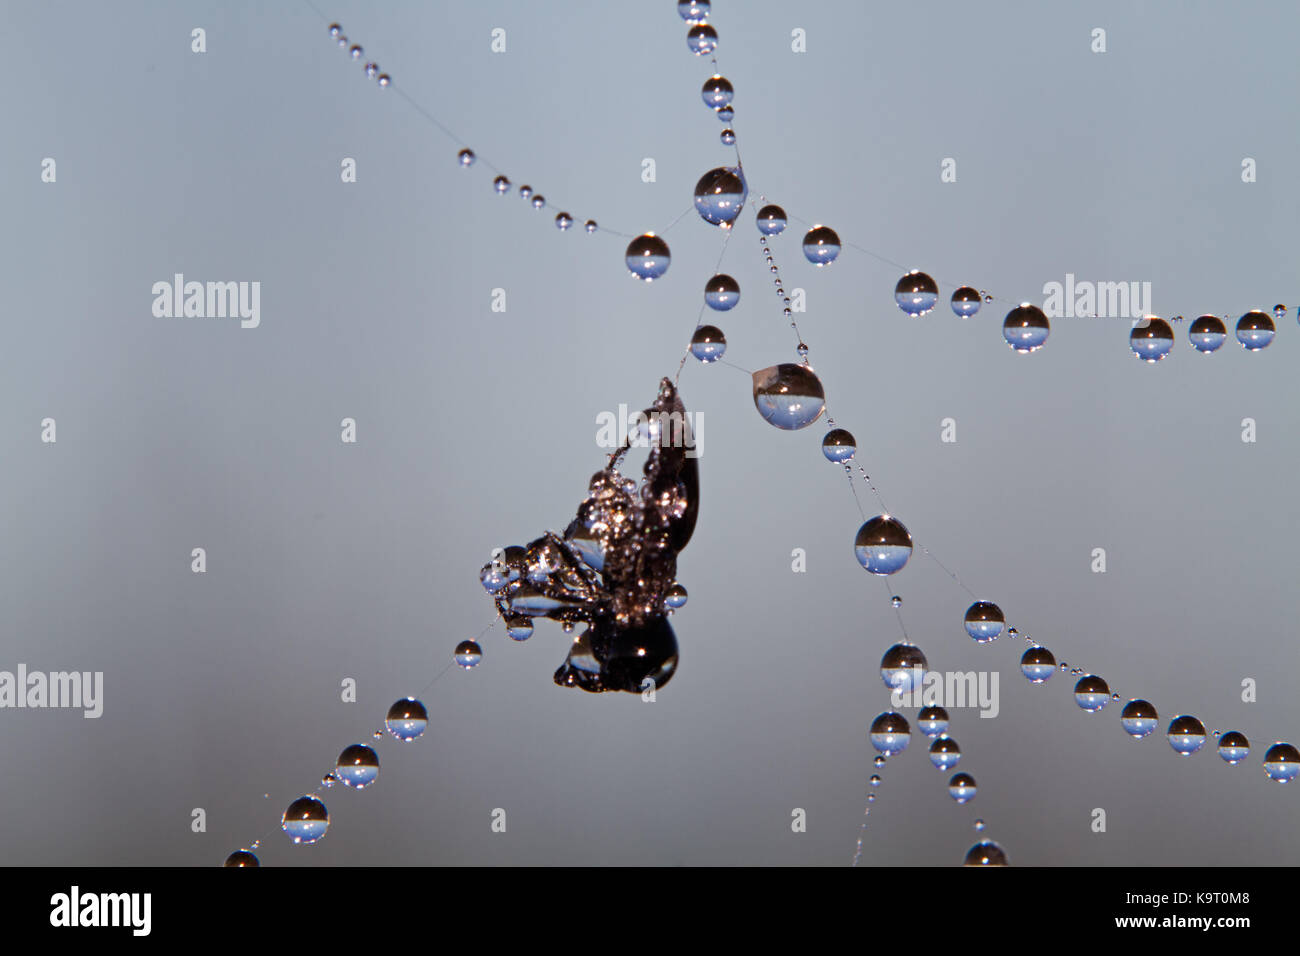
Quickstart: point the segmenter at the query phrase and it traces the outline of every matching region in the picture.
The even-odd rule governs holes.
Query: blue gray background
[[[899,630],[886,594],[897,591],[909,631],[940,670],[999,669],[1002,713],[992,721],[954,710],[952,730],[981,789],[972,805],[956,807],[919,744],[890,764],[869,819],[864,864],[959,863],[981,817],[1017,864],[1296,864],[1298,787],[1270,784],[1258,766],[1265,744],[1300,735],[1294,590],[1297,332],[1294,307],[1266,352],[1195,355],[1183,336],[1163,364],[1143,366],[1128,351],[1125,319],[1060,319],[1040,354],[1016,356],[1000,340],[1001,302],[963,323],[945,309],[910,321],[891,302],[898,270],[851,249],[822,271],[801,260],[796,229],[773,242],[788,285],[808,292],[801,328],[837,419],[859,437],[861,461],[916,538],[1059,657],[1108,678],[1115,690],[1250,736],[1256,750],[1241,768],[1121,733],[1116,705],[1094,716],[1079,711],[1061,674],[1037,688],[1018,677],[1019,644],[974,645],[960,627],[968,596],[920,553],[887,587],[865,578],[850,549],[860,518],[842,474],[819,455],[820,428],[782,434],[756,415],[745,374],[692,361],[680,380],[687,407],[706,416],[701,523],[679,566],[691,602],[675,616],[682,669],[654,703],[561,690],[550,681],[568,640],[549,623],[524,645],[491,630],[479,669],[447,672],[425,696],[432,726],[418,744],[381,743],[382,776],[372,792],[325,792],[334,826],[318,846],[294,849],[276,828],[282,807],[315,784],[344,745],[369,738],[392,699],[420,690],[493,615],[475,575],[491,550],[566,524],[603,455],[594,440],[598,412],[645,405],[683,354],[722,235],[691,213],[668,232],[674,262],[662,282],[636,283],[621,265],[624,239],[555,230],[547,212],[491,194],[489,168],[458,169],[454,144],[396,93],[403,89],[498,166],[569,212],[628,233],[664,228],[686,209],[697,177],[733,159],[698,93],[711,65],[689,54],[673,3],[576,2],[322,5],[396,82],[383,92],[326,36],[325,23],[303,3],[5,3],[0,174],[5,301],[0,367],[0,668],[104,670],[106,714],[0,711],[0,859],[12,864],[212,864],[258,836],[265,864],[847,864],[871,771],[867,724],[888,703],[876,666]],[[1157,314],[1239,313],[1296,301],[1297,9],[1292,3],[719,3],[720,68],[737,87],[735,124],[751,189],[887,258],[1015,300],[1038,300],[1050,280],[1152,281]],[[739,308],[720,317],[732,361],[749,370],[795,357],[747,214],[722,260],[744,290]],[[152,317],[150,286],[178,271],[193,279],[262,281],[262,325]],[[339,442],[341,418],[358,421],[359,443]],[[191,548],[207,548],[208,573],[190,573]],[[58,419],[58,444],[38,441],[45,416]],[[358,680],[359,703],[339,701],[342,678]],[[958,160],[958,183],[939,182],[942,158]],[[1108,53],[1089,52],[1092,28],[1107,29]],[[45,156],[58,160],[58,184],[39,182]],[[339,182],[343,157],[357,159],[359,182]],[[1258,703],[1239,701],[1244,677],[1259,680]],[[1258,183],[1240,182],[1242,157],[1258,161]],[[1089,572],[1094,547],[1108,550],[1108,573]],[[192,28],[206,28],[208,53],[190,53]],[[191,808],[207,809],[207,833],[190,832]],[[807,550],[808,573],[791,573],[791,549]],[[1239,440],[1244,417],[1258,420],[1258,443]],[[492,28],[507,30],[507,53],[489,51]],[[958,442],[939,442],[944,417],[956,418]],[[1095,807],[1107,809],[1108,833],[1090,832]],[[807,53],[790,52],[791,29],[806,30]],[[656,159],[657,183],[640,181],[642,158]],[[807,833],[791,833],[792,809],[807,810]],[[492,289],[507,290],[507,312],[490,311]],[[496,807],[507,810],[508,832],[489,831]]]

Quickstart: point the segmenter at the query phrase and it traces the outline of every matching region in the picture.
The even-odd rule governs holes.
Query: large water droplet
[[[396,738],[405,742],[412,741],[424,733],[427,726],[428,717],[426,708],[420,701],[408,697],[396,702],[390,707],[385,722],[387,730]]]
[[[687,37],[688,49],[697,56],[710,55],[716,49],[718,41],[718,35],[715,29],[707,23],[697,23],[688,32]]]
[[[1076,702],[1081,709],[1090,712],[1097,712],[1104,708],[1110,700],[1110,690],[1105,680],[1095,675],[1088,675],[1081,678],[1076,684],[1074,691],[1074,695]]]
[[[1126,732],[1136,738],[1142,738],[1151,733],[1158,725],[1158,715],[1156,710],[1150,702],[1140,699],[1136,699],[1129,702],[1123,709],[1121,713],[1121,725]]]
[[[968,318],[976,314],[980,309],[982,298],[978,290],[968,286],[963,286],[954,291],[951,300],[951,308],[956,315],[961,318]]]
[[[464,640],[457,645],[454,652],[454,661],[464,669],[470,669],[478,665],[482,658],[482,649],[477,642],[470,640]]]
[[[939,770],[946,771],[952,768],[960,761],[961,751],[956,741],[951,738],[944,736],[934,740],[930,748],[929,754],[932,764]]]
[[[959,773],[952,776],[949,781],[949,792],[953,799],[960,804],[968,802],[976,795],[977,787],[975,779],[967,773]]]
[[[804,236],[802,247],[804,254],[808,261],[820,267],[831,263],[838,257],[841,247],[838,235],[832,228],[822,225],[815,225]]]
[[[1022,672],[1031,683],[1043,683],[1051,677],[1055,670],[1055,658],[1046,647],[1036,646],[1027,649],[1022,656],[1020,664]]]
[[[716,274],[708,280],[705,287],[704,294],[706,304],[712,309],[718,311],[728,311],[737,305],[740,297],[740,288],[738,282],[728,274]]]
[[[1040,308],[1030,303],[1023,303],[1009,311],[1004,321],[1003,332],[1005,340],[1013,350],[1023,353],[1034,352],[1044,345],[1050,333],[1050,326],[1047,316]]]
[[[1218,316],[1206,314],[1199,317],[1193,321],[1188,330],[1188,340],[1197,351],[1208,354],[1218,350],[1226,339],[1226,328],[1224,323]]]
[[[1172,720],[1167,731],[1168,740],[1175,751],[1184,756],[1192,754],[1201,749],[1206,739],[1205,726],[1193,716],[1181,715]]]
[[[663,276],[671,263],[671,255],[667,243],[660,237],[647,233],[632,240],[626,249],[625,262],[633,275],[645,281],[652,281]]]
[[[917,716],[918,728],[929,737],[936,737],[945,732],[949,723],[949,716],[944,708],[936,706],[932,706],[922,709]]]
[[[723,77],[716,74],[704,82],[701,93],[705,105],[714,110],[727,106],[731,102],[734,92],[732,85]]]
[[[899,643],[892,646],[883,655],[880,666],[881,677],[888,689],[909,692],[920,687],[924,670],[927,665],[926,657],[916,645]]]
[[[703,363],[711,363],[721,358],[725,352],[726,346],[726,339],[721,330],[711,325],[701,325],[695,331],[690,342],[690,350],[693,356]]]
[[[819,379],[808,366],[784,363],[752,372],[753,397],[756,408],[765,421],[782,430],[797,430],[813,424],[825,410],[825,394]]]
[[[1172,327],[1163,319],[1153,316],[1148,316],[1139,324],[1134,326],[1130,334],[1130,347],[1138,358],[1149,363],[1155,363],[1164,358],[1173,349],[1174,339]]]
[[[531,637],[534,631],[533,621],[526,615],[511,615],[505,619],[507,634],[510,638],[516,641],[524,641]]]
[[[708,17],[711,7],[709,0],[680,0],[677,4],[677,10],[682,19],[690,23],[699,23]]]
[[[317,798],[307,795],[294,800],[286,809],[282,817],[282,828],[295,844],[312,844],[321,839],[329,828],[329,817],[325,805]]]
[[[895,298],[898,305],[904,312],[914,317],[926,314],[933,309],[938,297],[938,287],[934,280],[927,274],[918,270],[913,270],[899,279],[895,289]]]
[[[1269,778],[1280,783],[1287,783],[1300,774],[1300,751],[1290,743],[1278,742],[1269,748],[1265,755],[1263,762],[1264,769]]]
[[[380,768],[378,756],[370,746],[355,744],[348,747],[339,755],[334,773],[335,777],[347,786],[360,790],[366,788],[377,780]]]
[[[762,206],[757,215],[757,228],[764,236],[774,236],[783,232],[787,224],[787,217],[783,208],[774,204]]]
[[[853,435],[845,429],[836,428],[828,432],[824,438],[822,444],[823,454],[830,462],[843,463],[853,458],[856,452],[856,443]]]
[[[1005,853],[998,844],[990,841],[983,841],[972,846],[965,858],[963,866],[1008,866],[1009,862]]]
[[[883,712],[876,717],[870,727],[870,740],[875,749],[885,756],[891,756],[901,752],[907,748],[910,737],[910,729],[907,721],[902,715],[895,712]]]
[[[694,192],[694,205],[702,219],[712,224],[729,228],[741,211],[747,196],[747,188],[740,170],[734,167],[718,167],[704,174],[697,183]]]
[[[224,863],[224,867],[259,867],[260,863],[257,857],[248,849],[240,849],[230,854],[226,859]]]
[[[1218,744],[1218,754],[1223,760],[1231,765],[1235,765],[1249,755],[1250,748],[1248,739],[1240,732],[1233,731],[1223,734],[1220,738]]]
[[[1236,326],[1236,338],[1248,351],[1256,351],[1267,347],[1273,339],[1275,332],[1275,326],[1273,318],[1266,313],[1256,310],[1252,310],[1241,317]]]
[[[869,572],[879,575],[891,575],[904,567],[912,553],[912,540],[910,534],[902,523],[888,515],[879,515],[870,519],[859,528],[854,543],[855,555],[859,563]]]
[[[1005,622],[1005,618],[1000,608],[992,602],[977,601],[967,609],[964,620],[964,625],[968,635],[978,643],[987,643],[996,639],[1002,632]]]

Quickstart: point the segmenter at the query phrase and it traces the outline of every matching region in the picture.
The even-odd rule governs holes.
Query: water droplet
[[[1005,622],[1004,614],[995,603],[984,601],[977,601],[967,609],[964,619],[964,625],[968,635],[978,643],[987,643],[996,639],[1002,632]]]
[[[1175,751],[1182,755],[1187,756],[1201,749],[1206,739],[1205,727],[1199,720],[1192,716],[1182,715],[1175,718],[1170,724],[1167,731],[1168,740]]]
[[[480,645],[471,640],[464,640],[457,645],[454,652],[454,661],[464,669],[470,669],[479,664],[482,658],[482,651]]]
[[[525,200],[529,200],[533,193],[533,188],[529,185],[525,184],[520,186],[518,192],[520,197]]]
[[[873,746],[881,755],[890,756],[901,752],[907,748],[910,737],[910,729],[907,721],[902,715],[894,712],[883,712],[876,717],[870,727],[870,739]]]
[[[978,290],[968,286],[963,286],[954,291],[951,300],[951,308],[956,315],[961,318],[968,318],[974,315],[979,311],[981,304],[981,296]]]
[[[966,855],[963,866],[1006,866],[1010,863],[1005,853],[997,844],[990,841],[984,841],[972,846]]]
[[[734,108],[730,106],[726,106],[716,110],[716,114],[720,121],[728,124],[734,119]]]
[[[854,541],[855,555],[859,563],[869,572],[879,575],[890,575],[902,569],[910,558],[912,551],[912,539],[904,525],[896,519],[888,515],[879,515],[870,519],[859,528]]]
[[[1218,350],[1226,339],[1226,327],[1221,319],[1213,315],[1202,315],[1193,321],[1188,330],[1188,340],[1196,350],[1203,353],[1211,353]]]
[[[1150,702],[1140,699],[1136,699],[1129,702],[1123,709],[1121,713],[1121,725],[1126,732],[1136,738],[1142,738],[1151,733],[1158,725],[1158,715],[1156,710]]]
[[[368,746],[360,744],[354,744],[342,751],[336,763],[335,776],[347,786],[359,790],[364,789],[375,782],[379,775],[379,759],[374,750]]]
[[[736,135],[733,129],[729,127],[721,131],[720,138],[721,143],[726,146],[731,146],[735,144],[736,140]]]
[[[696,184],[694,192],[694,205],[701,218],[714,225],[729,228],[742,210],[747,196],[747,188],[742,174],[737,167],[717,167],[704,174]]]
[[[873,760],[873,765],[878,768],[883,767],[886,762],[886,758],[882,755],[877,755]]]
[[[381,73],[377,78],[378,85],[382,88],[388,87],[391,83],[391,77],[385,73]]]
[[[704,364],[715,362],[725,354],[726,340],[721,330],[711,325],[703,325],[696,328],[691,340],[690,347],[691,354]]]
[[[677,10],[680,16],[689,23],[697,23],[706,19],[710,12],[711,4],[708,0],[680,0],[677,4]]]
[[[337,780],[337,779],[333,773],[327,773],[322,777],[321,786],[327,789],[332,787]]]
[[[1273,314],[1276,320],[1280,320],[1285,317],[1287,310],[1287,306],[1283,304],[1276,304],[1273,308]]]
[[[1275,334],[1275,325],[1273,319],[1266,313],[1256,310],[1252,310],[1241,317],[1236,327],[1236,338],[1248,351],[1257,351],[1269,346]]]
[[[493,181],[493,186],[496,193],[500,194],[504,194],[509,191],[511,184],[508,178],[503,175],[498,175]]]
[[[870,776],[869,781],[870,786],[874,787],[878,787],[881,782],[881,777],[874,774]]]
[[[764,237],[778,235],[783,232],[787,224],[787,216],[782,207],[772,204],[762,206],[757,215],[757,228]]]
[[[1039,307],[1029,303],[1022,303],[1008,313],[1005,319],[1003,329],[1004,338],[1010,347],[1017,352],[1028,353],[1034,352],[1044,345],[1050,333],[1050,325],[1047,317]]]
[[[975,795],[977,791],[976,779],[965,773],[959,773],[952,776],[949,781],[949,792],[953,799],[960,804],[964,804],[970,801]]]
[[[348,51],[352,59],[359,59],[363,54],[362,46],[353,44]]]
[[[1218,754],[1226,762],[1231,765],[1235,765],[1248,756],[1250,748],[1248,739],[1242,733],[1233,731],[1223,734],[1220,738],[1218,744]]]
[[[730,82],[723,77],[716,74],[705,81],[701,91],[701,95],[705,105],[712,109],[716,110],[729,105],[733,97],[734,91]]]
[[[534,629],[532,619],[524,615],[513,615],[505,618],[508,637],[516,641],[523,641],[532,636]]]
[[[1019,633],[1017,628],[1013,627],[1008,629],[1008,637],[1013,638],[1017,637]]]
[[[903,602],[901,596],[893,595],[890,600],[892,606],[896,609],[901,607]]]
[[[587,233],[595,233],[598,228],[597,221],[589,219],[584,223],[584,227]]]
[[[1155,363],[1164,358],[1173,349],[1174,339],[1172,327],[1163,319],[1153,316],[1147,316],[1142,322],[1134,326],[1130,335],[1130,347],[1138,358],[1148,363]]]
[[[932,706],[922,709],[917,716],[918,728],[929,737],[936,737],[945,732],[949,723],[949,717],[946,711],[942,707]]]
[[[984,831],[986,827],[985,823],[982,819],[978,819],[974,822],[973,827],[976,831],[980,832]]]
[[[417,738],[425,732],[428,720],[427,710],[420,701],[408,697],[396,702],[390,707],[385,722],[386,727],[390,734],[401,741],[408,742]]]
[[[1021,658],[1020,666],[1023,674],[1032,683],[1043,683],[1051,677],[1055,668],[1055,659],[1051,652],[1042,646],[1028,648]]]
[[[1263,766],[1265,771],[1269,778],[1280,783],[1287,783],[1300,774],[1300,751],[1290,743],[1278,742],[1268,749],[1264,757]]]
[[[632,240],[626,249],[625,262],[633,275],[646,281],[652,281],[663,276],[669,267],[671,260],[669,247],[663,239],[650,232]]]
[[[363,67],[365,75],[372,78],[378,74],[378,69],[377,64],[370,62]]]
[[[853,435],[845,429],[837,428],[828,432],[822,441],[822,451],[827,460],[837,463],[845,462],[853,458],[856,452],[856,442]]]
[[[1110,700],[1110,690],[1105,680],[1095,675],[1088,675],[1081,678],[1076,684],[1074,691],[1074,695],[1076,702],[1081,709],[1090,712],[1097,712],[1104,708]]]
[[[899,279],[895,289],[895,299],[900,309],[911,316],[916,317],[926,314],[933,309],[938,297],[938,287],[934,280],[927,274],[918,270],[913,270]]]
[[[705,287],[704,296],[706,304],[712,309],[718,311],[727,311],[735,307],[740,297],[740,288],[738,282],[728,274],[716,274],[708,280]]]
[[[260,863],[257,857],[248,849],[240,849],[230,854],[226,859],[224,863],[224,867],[259,867]]]
[[[930,748],[929,755],[933,765],[941,771],[947,771],[956,765],[960,760],[961,752],[957,742],[951,738],[944,736],[934,740]]]
[[[465,148],[458,151],[458,162],[463,167],[468,167],[472,166],[476,158],[475,154],[471,149]]]
[[[688,598],[688,593],[686,588],[679,583],[674,583],[668,590],[664,599],[664,604],[666,608],[676,610],[686,605]]]
[[[785,430],[798,430],[813,424],[825,410],[825,394],[819,379],[808,366],[782,363],[752,373],[753,397],[756,408],[764,420],[775,427]]]
[[[697,23],[689,29],[687,36],[687,44],[691,52],[698,56],[707,55],[713,53],[717,46],[718,40],[718,35],[715,29],[707,23]]]
[[[816,225],[805,234],[802,247],[804,254],[808,261],[820,267],[830,264],[838,257],[841,248],[839,238],[836,232],[830,227],[821,225]]]
[[[895,690],[909,692],[920,687],[927,662],[924,654],[916,645],[900,643],[889,647],[881,659],[880,673],[886,687]]]
[[[298,798],[287,807],[282,817],[282,828],[295,844],[312,844],[324,837],[329,825],[328,811],[320,800],[308,795]]]
[[[573,222],[573,218],[566,212],[561,212],[556,215],[554,222],[557,228],[561,231],[565,231],[569,229]]]
[[[481,581],[486,591],[490,594],[494,594],[500,591],[509,582],[506,574],[492,564],[488,564],[481,570]]]
[[[330,37],[338,37],[341,33],[341,25],[337,23],[331,23],[328,29]]]
[[[543,195],[539,194],[535,194],[531,199],[531,204],[533,208],[540,209],[545,206],[545,199]]]

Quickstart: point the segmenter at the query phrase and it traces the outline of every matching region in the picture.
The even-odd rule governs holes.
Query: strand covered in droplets
[[[920,692],[929,662],[908,636],[901,614],[902,598],[891,592],[885,579],[902,569],[918,546],[904,525],[890,514],[878,490],[860,463],[856,468],[882,510],[868,520],[854,481],[856,443],[851,433],[835,424],[797,324],[770,241],[783,233],[790,218],[808,227],[801,244],[804,257],[819,268],[832,264],[845,246],[902,270],[903,265],[841,238],[833,228],[788,216],[778,205],[750,203],[735,129],[732,84],[716,72],[718,33],[708,21],[712,5],[706,0],[681,0],[676,9],[688,24],[687,45],[693,54],[710,56],[715,71],[702,87],[702,98],[726,125],[719,139],[736,150],[736,166],[711,169],[697,184],[693,205],[703,220],[724,229],[723,245],[677,377],[691,354],[705,364],[725,361],[726,338],[718,327],[703,322],[705,308],[726,312],[738,302],[741,288],[733,277],[719,272],[734,225],[747,205],[756,209],[759,244],[783,310],[794,331],[799,362],[751,372],[756,409],[770,424],[789,431],[807,427],[825,415],[830,428],[821,445],[827,460],[843,465],[862,523],[855,538],[855,555],[865,571],[881,578],[897,617],[902,638],[881,657],[881,677],[890,692]],[[1027,646],[1019,665],[1030,683],[1042,684],[1058,671],[1078,677],[1073,696],[1083,710],[1094,713],[1123,698],[1100,677],[1056,659],[1050,651],[1025,634]],[[630,240],[624,260],[631,274],[648,282],[665,275],[672,257],[662,236],[690,212],[689,208],[660,232],[633,236],[584,220],[585,232],[603,231]],[[969,636],[981,645],[1020,634],[995,603],[984,601],[926,547],[920,549],[973,599],[962,623]],[[347,746],[321,781],[321,790],[339,784],[361,791],[379,778],[379,758],[370,744]],[[294,843],[313,844],[328,831],[328,813],[316,789],[292,801],[283,813],[280,826]],[[1024,301],[1012,307],[1003,323],[1003,336],[1013,350],[1026,354],[1042,348],[1051,332],[1048,316],[1038,307]],[[931,741],[929,753],[933,766],[947,773],[960,760],[961,749],[948,733],[949,717],[941,706],[921,706],[916,723]],[[891,757],[907,749],[911,728],[904,715],[888,709],[874,718],[869,733],[878,772]],[[416,696],[394,702],[374,739],[389,735],[406,743],[419,738],[427,726],[428,711]],[[924,271],[905,272],[895,287],[895,301],[906,314],[917,318],[935,309],[940,285]],[[1174,343],[1169,321],[1149,315],[1134,324],[1129,345],[1140,360],[1153,363],[1167,357]],[[1271,313],[1251,309],[1236,324],[1236,339],[1249,352],[1268,347],[1287,308],[1279,303]],[[500,195],[515,188],[501,169],[481,157],[410,95],[398,91],[418,112],[460,146],[456,159],[463,168],[480,163],[496,173],[492,187]],[[1206,725],[1186,713],[1171,720],[1166,735],[1174,751],[1185,757],[1200,750],[1206,741]],[[1267,750],[1262,764],[1269,779],[1285,783],[1300,775],[1300,753],[1289,743],[1277,742]],[[1121,727],[1139,739],[1152,733],[1160,723],[1155,707],[1144,699],[1130,699],[1121,712]],[[1208,313],[1192,322],[1187,337],[1197,352],[1213,353],[1226,341],[1226,324]],[[452,666],[473,667],[482,659],[480,639],[500,621],[499,616],[474,639],[460,642],[450,662],[418,694],[422,697]],[[1000,300],[985,290],[957,284],[949,303],[959,318],[972,318],[984,304]],[[1232,766],[1243,762],[1251,749],[1242,732],[1212,730],[1219,755]],[[1005,865],[1008,857],[996,843],[981,839],[966,854],[967,865]],[[557,208],[554,221],[559,232],[569,231],[576,220],[526,184],[517,191],[535,209]],[[975,779],[964,771],[949,778],[948,792],[959,805],[969,802],[978,791]],[[364,60],[364,48],[350,41],[338,23],[329,24],[329,35],[356,61]],[[257,866],[257,840],[227,857],[227,866]],[[363,72],[382,88],[392,88],[392,78],[373,61],[364,61]],[[882,778],[872,772],[864,817],[869,814]],[[852,863],[862,858],[866,820],[861,823]],[[985,821],[976,819],[973,827],[982,833]]]

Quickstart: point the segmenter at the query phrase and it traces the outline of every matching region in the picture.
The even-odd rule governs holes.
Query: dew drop
[[[874,774],[870,776],[869,781],[870,786],[874,787],[878,787],[881,782],[881,776]]]
[[[857,532],[854,545],[855,555],[860,565],[873,574],[888,575],[895,573],[905,566],[912,553],[912,540],[910,534],[902,523],[888,515],[878,515],[865,522]]]
[[[726,228],[730,227],[742,210],[748,194],[744,178],[738,167],[717,167],[704,174],[696,184],[694,192],[694,205],[699,214],[706,222]]]
[[[1044,345],[1050,333],[1050,325],[1047,317],[1040,308],[1030,303],[1023,303],[1009,312],[1004,321],[1003,331],[1004,339],[1013,350],[1022,353],[1030,353],[1036,351]]]
[[[787,217],[783,208],[777,205],[771,204],[762,207],[757,214],[757,228],[764,237],[778,235],[783,232],[787,224]]]
[[[978,643],[987,643],[996,639],[1002,632],[1005,622],[1004,614],[995,603],[984,601],[977,601],[967,609],[964,620],[964,625],[968,635]]]
[[[1280,783],[1287,783],[1300,774],[1300,751],[1290,743],[1278,742],[1269,748],[1265,755],[1263,762],[1264,769],[1269,778]]]
[[[337,779],[333,773],[327,773],[322,777],[321,786],[327,789],[332,787],[337,780]]]
[[[718,40],[718,35],[715,29],[707,23],[697,23],[688,30],[687,39],[688,47],[693,54],[701,56],[713,53],[717,46]]]
[[[359,59],[363,54],[363,48],[359,45],[354,45],[350,46],[349,53],[352,59]]]
[[[386,727],[390,734],[399,740],[409,742],[421,736],[427,728],[428,717],[426,708],[420,701],[408,697],[396,702],[390,707],[385,722]]]
[[[1287,310],[1287,306],[1284,304],[1276,304],[1273,308],[1273,316],[1279,321],[1285,317]]]
[[[893,595],[890,600],[891,606],[896,609],[901,607],[903,602],[901,596]]]
[[[533,208],[540,209],[545,206],[545,199],[543,195],[539,194],[535,194],[531,199],[531,204]]]
[[[226,859],[224,863],[224,867],[259,867],[260,863],[257,857],[248,849],[240,849],[230,854]]]
[[[571,226],[573,222],[573,218],[566,212],[561,212],[556,215],[554,222],[557,228],[561,231],[567,231]]]
[[[726,339],[721,330],[711,325],[702,325],[696,329],[691,339],[690,348],[691,354],[703,363],[708,364],[719,360],[725,352],[726,346]]]
[[[1207,314],[1201,316],[1194,320],[1188,330],[1188,339],[1191,345],[1199,352],[1208,354],[1217,351],[1222,345],[1226,338],[1226,326],[1219,317]]]
[[[518,193],[521,198],[527,200],[533,195],[533,189],[530,185],[524,184],[519,187]]]
[[[682,608],[686,605],[688,598],[688,593],[686,588],[679,583],[674,583],[668,590],[664,599],[664,604],[666,608],[674,610]]]
[[[324,804],[314,797],[307,795],[298,798],[287,807],[282,816],[282,828],[294,844],[312,844],[324,837],[329,825],[328,813]]]
[[[697,23],[706,19],[710,12],[711,4],[708,0],[680,0],[677,4],[677,10],[682,19],[690,23]]]
[[[1076,684],[1074,691],[1074,695],[1076,702],[1081,709],[1090,712],[1097,712],[1104,708],[1110,700],[1110,690],[1105,680],[1095,675],[1088,675],[1081,678]]]
[[[961,755],[960,748],[955,740],[945,736],[935,739],[930,748],[929,755],[933,765],[941,771],[946,771],[952,768],[959,762]]]
[[[720,140],[723,145],[728,146],[733,146],[736,141],[736,135],[733,129],[729,127],[723,130],[720,135]]]
[[[468,670],[478,665],[482,658],[482,651],[479,644],[471,640],[464,640],[457,645],[454,652],[454,661],[463,668]]]
[[[926,314],[934,308],[938,297],[938,287],[932,277],[918,270],[913,270],[899,279],[895,289],[895,299],[900,309],[911,316],[916,317]]]
[[[986,826],[984,821],[982,819],[978,819],[974,822],[973,827],[976,831],[980,832],[984,831]]]
[[[1275,334],[1275,325],[1273,319],[1266,313],[1256,310],[1252,310],[1241,317],[1236,327],[1236,338],[1248,352],[1261,350],[1270,344]]]
[[[391,83],[391,77],[385,73],[381,73],[377,78],[378,85],[382,88],[388,87]]]
[[[1250,748],[1248,739],[1242,733],[1233,731],[1223,734],[1219,739],[1217,751],[1220,757],[1230,765],[1235,765],[1248,756]]]
[[[632,275],[645,281],[652,281],[663,276],[669,267],[671,260],[669,247],[663,239],[650,232],[632,240],[626,249],[625,261]]]
[[[838,235],[832,228],[822,225],[816,225],[805,234],[802,247],[804,254],[808,261],[820,267],[830,264],[838,257],[841,247]]]
[[[910,729],[907,721],[902,715],[895,712],[883,712],[873,720],[870,730],[870,739],[873,746],[882,756],[891,756],[901,752],[907,748],[910,737]]]
[[[509,179],[503,175],[498,175],[493,182],[493,186],[496,193],[500,194],[504,194],[508,192],[511,186]]]
[[[378,75],[378,70],[377,63],[369,62],[363,68],[365,75],[372,78]]]
[[[949,717],[946,711],[942,707],[932,706],[922,709],[917,716],[918,728],[929,737],[937,737],[946,731],[949,723]]]
[[[458,153],[458,162],[463,167],[469,167],[474,164],[476,157],[474,152],[468,148],[463,148]]]
[[[976,780],[967,773],[959,773],[952,776],[949,781],[949,793],[957,803],[964,804],[968,802],[975,796],[977,789]]]
[[[836,463],[846,462],[853,458],[856,452],[856,442],[853,435],[845,429],[837,428],[828,432],[822,441],[822,451],[827,460]]]
[[[957,316],[964,319],[971,317],[979,311],[981,304],[981,296],[978,290],[968,286],[963,286],[954,291],[951,300],[951,308]]]
[[[349,787],[359,790],[364,789],[375,782],[379,775],[379,758],[371,747],[361,744],[354,744],[342,751],[336,763],[335,774],[336,778]]]
[[[1153,316],[1147,316],[1142,322],[1134,326],[1130,334],[1130,348],[1140,360],[1153,364],[1164,358],[1173,349],[1174,339],[1172,327],[1163,319]]]
[[[820,381],[813,371],[805,365],[782,363],[752,373],[753,400],[759,413],[770,425],[785,430],[798,430],[813,424],[825,411],[825,394]]]
[[[733,86],[723,77],[716,74],[705,81],[701,91],[701,95],[705,105],[712,109],[717,110],[730,104],[734,94]]]
[[[1039,645],[1026,650],[1021,658],[1020,664],[1023,675],[1031,682],[1038,684],[1047,681],[1055,671],[1055,658],[1049,650]]]
[[[883,767],[886,762],[886,758],[882,755],[877,755],[873,760],[873,765],[877,768]]]
[[[1150,702],[1140,699],[1136,699],[1129,702],[1123,709],[1121,713],[1121,725],[1126,732],[1135,738],[1143,738],[1152,732],[1158,725],[1158,715],[1156,710]]]
[[[534,629],[533,621],[527,616],[521,614],[508,616],[505,620],[508,637],[516,641],[523,641],[532,636]]]
[[[990,841],[983,841],[972,846],[965,858],[963,866],[1008,866],[1009,862],[1005,853],[997,844]]]
[[[720,121],[728,124],[734,119],[734,108],[730,106],[726,106],[716,110],[716,114]]]
[[[920,687],[927,664],[924,653],[916,645],[904,643],[892,645],[883,655],[880,666],[880,674],[886,687],[903,692],[909,692]]]
[[[335,23],[331,23],[328,29],[330,37],[338,37],[341,33],[341,25],[336,22]]]
[[[705,301],[708,307],[716,311],[728,311],[737,305],[740,297],[740,288],[738,282],[728,274],[716,274],[707,281],[704,292]]]
[[[594,220],[589,219],[584,223],[584,227],[587,233],[595,233],[598,227],[597,222]]]
[[[1170,724],[1167,731],[1168,740],[1175,751],[1184,756],[1190,755],[1201,749],[1206,739],[1205,727],[1199,720],[1192,716],[1182,715],[1175,718]]]

